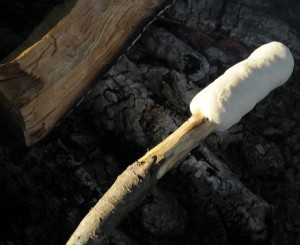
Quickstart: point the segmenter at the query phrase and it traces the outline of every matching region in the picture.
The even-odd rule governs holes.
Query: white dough
[[[190,104],[190,109],[193,114],[199,111],[211,121],[217,124],[216,131],[223,131],[229,128],[235,124],[272,90],[286,82],[292,73],[294,65],[294,59],[289,49],[284,45],[278,42],[272,42],[261,46],[257,49],[245,60],[236,64],[230,68],[223,74],[194,97]]]

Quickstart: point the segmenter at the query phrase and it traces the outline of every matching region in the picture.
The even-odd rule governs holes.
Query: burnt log
[[[269,244],[282,245],[297,244],[300,238],[299,217],[300,108],[296,105],[300,104],[298,44],[299,32],[295,27],[299,16],[296,1],[288,1],[288,5],[277,1],[202,1],[198,0],[184,1],[177,0],[175,5],[156,21],[135,45],[106,74],[97,80],[95,86],[83,101],[60,125],[46,141],[34,146],[26,153],[21,154],[16,158],[13,151],[1,145],[1,175],[4,205],[1,212],[6,228],[1,235],[2,241],[16,243],[65,243],[82,218],[113,183],[118,174],[145,152],[170,134],[189,116],[188,105],[191,98],[199,91],[231,65],[247,56],[256,46],[274,39],[287,44],[296,58],[295,71],[290,81],[284,86],[273,92],[240,122],[225,134],[211,136],[180,165],[164,177],[157,185],[163,196],[153,189],[139,207],[126,217],[109,239],[109,244],[217,244]],[[201,79],[193,81],[190,71],[194,71],[208,64],[209,68]],[[171,49],[164,40],[173,40],[177,48]],[[185,53],[190,57],[200,57],[193,62],[189,59],[180,59]],[[158,50],[161,45],[165,50]]]

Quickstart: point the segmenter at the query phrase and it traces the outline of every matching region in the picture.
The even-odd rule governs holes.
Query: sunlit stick
[[[288,48],[282,44],[277,42],[272,42],[257,49],[245,60],[230,68],[221,76],[195,96],[190,105],[191,111],[193,114],[183,125],[161,143],[149,151],[141,158],[130,166],[120,175],[112,186],[85,217],[81,222],[71,237],[67,244],[103,244],[118,224],[142,199],[151,188],[175,163],[179,161],[187,155],[189,151],[198,145],[200,140],[204,138],[215,130],[222,131],[227,129],[235,124],[272,90],[286,82],[292,73],[294,64],[293,56]]]

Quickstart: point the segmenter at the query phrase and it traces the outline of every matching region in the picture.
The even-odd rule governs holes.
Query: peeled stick
[[[292,73],[294,64],[293,56],[288,48],[284,45],[278,42],[272,42],[262,46],[257,49],[245,60],[237,64],[230,68],[221,76],[195,96],[190,104],[190,108],[193,115],[179,128],[162,142],[158,145],[150,150],[141,158],[130,166],[120,175],[112,186],[85,217],[81,222],[71,237],[67,244],[86,244],[92,242],[96,242],[103,245],[111,233],[128,212],[133,209],[157,181],[177,162],[187,155],[192,149],[198,145],[200,141],[214,131],[222,131],[227,129],[236,123],[272,90],[286,82]]]

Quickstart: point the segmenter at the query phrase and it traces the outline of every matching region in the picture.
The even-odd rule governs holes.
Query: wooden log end
[[[11,106],[11,105],[5,96],[1,93],[0,94],[0,120],[1,138],[0,143],[16,147],[22,147],[26,146],[26,143],[23,132],[23,127],[20,114],[15,108]]]
[[[22,114],[21,111],[28,103],[38,96],[43,84],[40,80],[26,73],[20,69],[17,62],[11,62],[1,65],[0,66],[0,121],[1,131],[5,136],[2,140],[6,144],[17,146],[29,146],[38,140],[38,130],[31,131],[34,128],[27,128],[26,125],[27,121],[31,119],[26,115]]]

